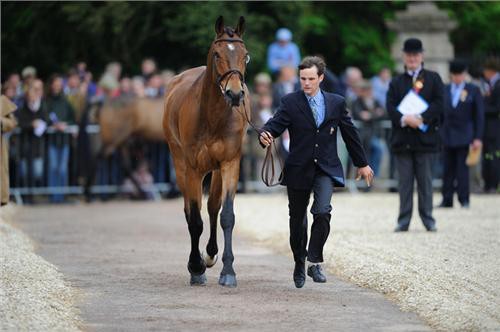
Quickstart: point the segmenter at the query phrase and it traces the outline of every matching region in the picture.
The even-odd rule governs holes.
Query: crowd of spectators
[[[30,188],[36,187],[63,188],[69,185],[70,179],[69,168],[71,164],[70,153],[75,147],[79,133],[77,129],[83,123],[88,123],[89,119],[84,119],[88,108],[108,100],[124,97],[131,98],[162,98],[168,83],[175,74],[172,70],[159,71],[156,62],[151,58],[147,58],[142,61],[140,75],[132,76],[122,75],[122,67],[120,63],[114,62],[108,64],[99,79],[95,82],[93,73],[88,70],[85,62],[79,62],[65,74],[54,73],[44,82],[38,77],[36,68],[31,66],[25,67],[20,73],[10,73],[2,84],[2,93],[16,105],[17,109],[14,113],[19,128],[17,135],[11,136],[11,145],[16,147],[10,150],[11,186]],[[64,195],[55,189],[50,198],[51,202],[58,203],[64,202]],[[117,167],[111,167],[111,175],[107,177],[116,179]],[[30,201],[31,197],[27,195],[26,200]],[[161,167],[167,167],[164,162]],[[141,171],[145,170],[143,165]]]
[[[47,176],[46,185],[50,187],[63,187],[68,185],[68,166],[71,140],[67,130],[68,126],[81,124],[86,108],[91,104],[118,97],[159,98],[164,96],[168,83],[176,73],[170,70],[159,70],[154,59],[146,57],[141,63],[139,75],[133,76],[123,75],[120,62],[109,63],[97,81],[84,62],[79,62],[64,75],[54,74],[45,83],[38,78],[36,69],[30,66],[23,69],[21,74],[11,73],[2,84],[2,93],[15,103],[19,109],[15,112],[21,132],[19,136],[20,141],[30,143],[22,145],[15,151],[19,166],[17,178],[22,181],[11,181],[18,186],[41,186],[45,173]],[[321,88],[325,91],[336,93],[344,96],[352,117],[359,124],[362,141],[371,166],[376,176],[380,176],[382,161],[386,158],[390,164],[391,157],[387,152],[387,131],[382,126],[383,120],[387,119],[386,104],[386,97],[392,73],[389,67],[384,67],[373,77],[367,79],[359,68],[352,66],[346,68],[339,77],[327,69]],[[269,46],[267,57],[267,70],[259,73],[250,81],[252,93],[252,120],[257,127],[261,127],[273,114],[279,105],[283,96],[300,88],[297,66],[301,58],[299,47],[295,44],[290,30],[284,28],[277,30],[276,41]],[[245,144],[241,170],[241,179],[259,181],[265,151],[257,144],[256,134],[250,131]],[[288,134],[284,133],[279,142],[279,148],[283,158],[287,156],[289,144]],[[54,194],[50,199],[54,202],[63,202],[63,196]],[[46,145],[45,135],[50,132],[51,138]],[[140,170],[143,174],[147,167],[141,162]],[[44,155],[48,156],[48,162],[44,162]],[[148,182],[153,181],[146,175]],[[388,175],[393,177],[392,171]]]

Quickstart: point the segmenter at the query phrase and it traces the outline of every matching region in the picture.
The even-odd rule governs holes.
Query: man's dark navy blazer
[[[482,140],[484,124],[484,106],[482,97],[479,88],[472,84],[466,83],[463,91],[466,91],[466,96],[464,100],[459,99],[457,107],[452,107],[452,98],[449,84],[445,86],[445,98],[444,119],[441,133],[444,146],[449,147],[467,147],[474,139],[478,139]]]
[[[340,129],[344,141],[355,166],[360,167],[368,165],[357,130],[347,112],[344,98],[338,95],[322,91],[325,99],[325,118],[322,124],[317,128],[309,103],[303,91],[297,91],[283,97],[275,115],[264,125],[263,130],[270,132],[274,138],[280,136],[285,129],[289,129],[290,139],[290,151],[284,167],[282,184],[294,189],[303,190],[311,190],[317,165],[334,180],[335,186],[344,186],[344,175],[342,166],[337,153],[337,130]]]

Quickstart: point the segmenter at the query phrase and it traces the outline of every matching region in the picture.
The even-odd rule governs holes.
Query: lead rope
[[[279,153],[274,140],[266,149],[266,153],[261,171],[261,178],[264,183],[267,187],[273,187],[281,184],[283,177],[283,161]],[[275,158],[273,155],[273,149],[279,161],[281,169],[279,177],[277,182],[275,182],[276,174],[274,162]],[[250,120],[246,111],[244,111],[244,117],[247,122],[257,134],[259,138],[262,130],[256,127]],[[243,99],[244,110],[246,110],[245,100]]]

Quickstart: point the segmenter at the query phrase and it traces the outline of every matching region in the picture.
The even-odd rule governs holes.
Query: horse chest
[[[217,168],[223,162],[232,160],[240,151],[241,143],[229,141],[229,142],[221,139],[210,142],[204,144],[202,143],[197,150],[198,151],[196,154],[192,155],[191,164],[197,168],[203,170],[211,170]]]

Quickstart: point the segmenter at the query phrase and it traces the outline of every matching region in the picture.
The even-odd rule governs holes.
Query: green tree
[[[247,23],[245,41],[252,58],[249,68],[249,77],[266,68],[266,54],[268,45],[274,41],[275,31],[281,27],[287,27],[294,32],[294,41],[299,45],[302,54],[322,54],[333,71],[339,73],[348,65],[359,66],[367,76],[373,74],[383,65],[391,65],[390,46],[394,36],[385,26],[385,20],[406,7],[406,1],[390,2],[72,2],[2,2],[1,4],[1,63],[2,78],[7,72],[20,71],[25,65],[34,65],[44,79],[53,72],[64,72],[79,60],[85,60],[95,73],[100,73],[108,62],[116,60],[122,63],[126,74],[138,74],[141,60],[145,57],[154,57],[162,68],[180,69],[204,64],[210,43],[214,36],[214,22],[219,15],[223,15],[227,25],[235,25],[240,15],[245,16]],[[450,35],[458,56],[480,58],[486,55],[500,53],[500,29],[494,29],[494,24],[500,21],[500,2],[438,2],[439,7],[447,10],[460,24]]]

